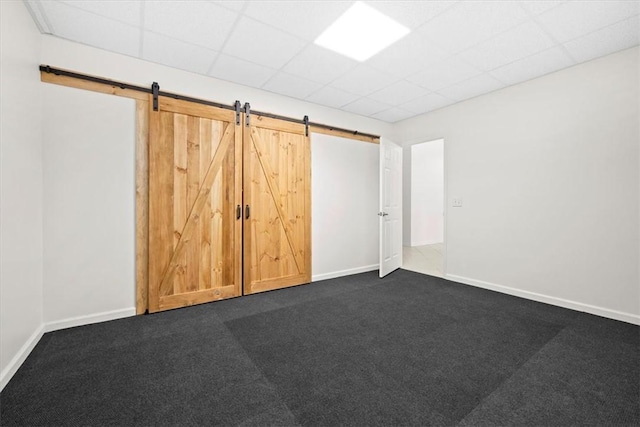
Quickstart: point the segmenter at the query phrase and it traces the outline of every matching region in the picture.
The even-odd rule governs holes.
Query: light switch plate
[[[454,197],[453,200],[453,207],[461,207],[463,206],[463,202],[462,198],[458,197]]]

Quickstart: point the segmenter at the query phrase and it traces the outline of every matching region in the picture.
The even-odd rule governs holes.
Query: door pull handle
[[[250,215],[250,206],[248,205],[246,205],[245,210],[245,219],[249,219]]]
[[[390,215],[389,214],[385,212],[380,212],[379,211],[378,216],[382,217]]]
[[[240,219],[242,215],[242,209],[240,205],[237,205],[236,210],[236,219]]]

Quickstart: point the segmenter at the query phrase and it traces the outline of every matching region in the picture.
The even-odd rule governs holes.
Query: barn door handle
[[[248,205],[246,205],[245,210],[245,219],[249,219],[250,215],[250,206]]]
[[[236,210],[236,219],[240,219],[242,215],[242,209],[240,205],[237,205]]]

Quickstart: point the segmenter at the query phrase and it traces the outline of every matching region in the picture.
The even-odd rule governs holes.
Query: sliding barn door
[[[249,294],[311,282],[311,242],[310,139],[305,134],[305,125],[252,115],[250,126],[244,127],[244,200],[245,204],[244,247],[244,293]]]
[[[241,295],[242,220],[238,211],[242,202],[242,127],[236,124],[236,117],[233,111],[161,97],[159,99],[159,111],[150,110],[149,183],[149,311],[153,312]]]

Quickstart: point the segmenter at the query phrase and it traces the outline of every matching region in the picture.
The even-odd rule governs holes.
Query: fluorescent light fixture
[[[409,29],[400,24],[378,11],[360,1],[358,1],[352,6],[330,26],[315,40],[315,44],[319,45],[359,61],[364,61],[400,39],[409,33]]]

